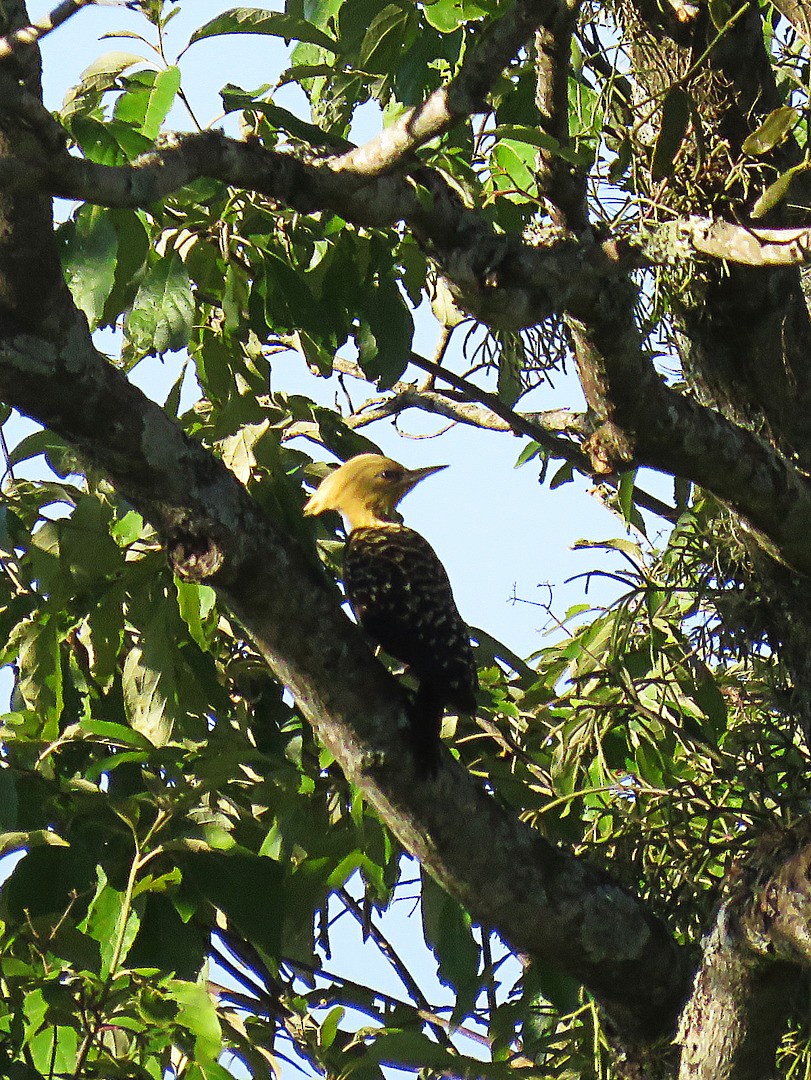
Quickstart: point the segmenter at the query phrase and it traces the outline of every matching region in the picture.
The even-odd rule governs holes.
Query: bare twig
[[[392,967],[423,1017],[431,1017],[427,1021],[433,1033],[440,1043],[453,1051],[453,1046],[443,1025],[433,1022],[434,1009],[389,940],[371,919],[367,919],[361,907],[344,886],[336,892],[345,908],[369,935],[381,953]]]
[[[433,360],[436,365],[441,366],[450,343],[455,326],[443,325],[440,332],[434,352]],[[433,390],[434,386],[435,376],[429,373],[426,378],[421,389],[426,391]]]
[[[463,378],[444,368],[439,369],[427,359],[412,352],[411,363],[428,371],[432,371],[456,388],[465,398],[482,403],[505,422],[511,431],[530,437],[554,456],[568,461],[582,474],[593,479],[596,473],[588,457],[575,442],[552,434],[534,420],[531,414],[516,413],[496,396],[475,386]],[[641,489],[635,488],[634,501],[641,507],[671,522],[675,522],[679,515],[677,510]],[[616,475],[599,475],[599,481],[615,489],[620,481]]]

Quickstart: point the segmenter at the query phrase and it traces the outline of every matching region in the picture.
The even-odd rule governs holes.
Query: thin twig
[[[423,1016],[433,1014],[434,1010],[430,1003],[391,943],[371,919],[366,919],[364,911],[344,886],[336,892],[345,908],[368,933],[381,953],[390,964]],[[444,1027],[431,1020],[426,1020],[436,1038],[449,1049],[453,1048]]]

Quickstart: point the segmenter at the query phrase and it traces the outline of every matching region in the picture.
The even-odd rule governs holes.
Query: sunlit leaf
[[[216,36],[232,34],[246,34],[269,35],[283,38],[288,41],[292,39],[311,43],[336,53],[340,50],[335,40],[306,20],[276,12],[255,8],[244,8],[238,7],[226,11],[212,19],[193,33],[189,41],[189,45],[201,40]]]

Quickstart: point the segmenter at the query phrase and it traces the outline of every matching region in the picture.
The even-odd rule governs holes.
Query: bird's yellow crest
[[[409,470],[389,457],[373,454],[363,454],[352,458],[325,478],[304,507],[304,514],[315,515],[328,510],[337,510],[344,516],[350,529],[397,520],[395,510],[398,503],[421,479],[447,467],[443,465]]]

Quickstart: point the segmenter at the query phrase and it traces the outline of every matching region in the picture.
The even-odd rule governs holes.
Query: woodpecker
[[[324,479],[303,510],[309,516],[336,509],[344,516],[349,536],[344,552],[343,577],[346,594],[361,626],[388,654],[408,665],[419,681],[410,714],[416,762],[422,773],[435,772],[442,717],[446,706],[468,715],[476,711],[477,672],[467,628],[458,611],[446,571],[430,544],[418,533],[404,525],[395,507],[419,481],[447,466],[435,466],[409,470],[390,458],[374,454],[364,454],[354,457]]]

